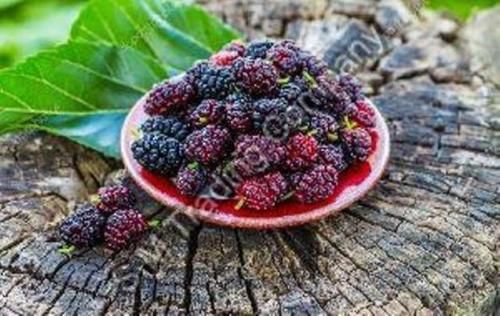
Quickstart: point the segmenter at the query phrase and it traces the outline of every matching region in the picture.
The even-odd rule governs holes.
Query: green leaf
[[[226,43],[239,37],[237,33],[216,18],[208,14],[197,6],[184,4],[172,1],[150,0],[124,0],[120,1],[112,0],[94,0],[86,7],[72,29],[72,38],[102,42],[135,48],[146,54],[159,60],[166,61],[170,64],[180,69],[188,69],[196,60],[208,58],[210,54],[219,49]]]
[[[198,7],[170,1],[150,0],[93,0],[85,8],[72,29],[70,42],[40,54],[12,69],[0,72],[0,121],[6,123],[0,132],[16,129],[20,127],[40,129],[66,137],[113,157],[119,157],[119,135],[126,112],[155,84],[188,68],[198,59],[205,58],[231,40],[238,38],[238,34],[227,26]]]
[[[87,43],[71,42],[50,51],[41,53],[11,70],[0,72],[0,104],[3,109],[7,109],[36,114],[59,114],[82,113],[127,109],[131,106],[155,83],[170,75],[173,71],[166,68],[154,60],[132,49],[121,48]]]
[[[121,129],[127,113],[118,113],[98,114],[81,116],[63,115],[51,117],[46,117],[45,120],[39,122],[34,128],[38,128],[54,134],[64,136],[72,140],[102,153],[107,156],[120,159],[120,151],[119,144]]]

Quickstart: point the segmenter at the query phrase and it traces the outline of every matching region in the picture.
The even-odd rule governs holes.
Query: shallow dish
[[[257,211],[245,208],[235,209],[236,200],[229,200],[221,201],[208,198],[189,198],[180,194],[171,180],[152,173],[143,168],[133,157],[131,147],[134,137],[141,123],[148,117],[144,110],[144,97],[133,107],[125,121],[121,136],[121,148],[122,158],[126,168],[137,184],[156,200],[168,207],[185,213],[202,221],[224,226],[243,228],[262,229],[282,228],[300,225],[319,220],[342,211],[360,199],[372,188],[382,176],[388,162],[390,149],[390,138],[388,129],[385,121],[376,107],[369,101],[370,106],[374,109],[376,124],[371,133],[374,143],[373,149],[369,159],[365,162],[352,165],[339,175],[339,183],[333,195],[325,201],[312,204],[302,204],[292,200],[283,202],[271,210],[263,211]]]

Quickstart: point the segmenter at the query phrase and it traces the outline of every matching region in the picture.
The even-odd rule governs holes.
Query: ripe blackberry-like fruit
[[[267,59],[271,61],[278,71],[282,77],[290,76],[298,74],[302,71],[303,67],[303,63],[300,57],[300,50],[293,42],[289,41],[283,41],[278,43],[277,43],[268,50],[267,55]]]
[[[262,98],[257,100],[253,104],[253,111],[252,116],[255,129],[262,129],[265,122],[272,116],[278,116],[286,111],[288,104],[285,99],[279,98]]]
[[[176,186],[183,195],[192,197],[197,195],[204,187],[207,181],[208,174],[204,168],[195,162],[187,165],[180,170],[178,174],[175,182]]]
[[[100,211],[107,215],[109,215],[120,209],[125,209],[133,207],[136,201],[135,197],[131,190],[125,186],[119,185],[113,186],[103,187],[98,190],[99,201],[96,206]]]
[[[340,86],[338,82],[326,76],[322,76],[317,78],[311,89],[311,93],[309,95],[309,100],[311,106],[327,110],[338,115],[344,113],[346,109],[352,102],[350,97],[346,91]]]
[[[197,127],[204,126],[210,124],[215,124],[221,121],[225,113],[225,108],[222,102],[218,101],[214,99],[208,99],[203,101],[202,101],[190,115],[189,120],[192,126]]]
[[[294,194],[299,201],[303,203],[315,203],[324,200],[333,194],[337,185],[338,173],[336,169],[328,165],[318,165],[313,168],[305,172],[295,179],[296,181],[294,188],[295,189]]]
[[[150,115],[168,115],[184,109],[196,98],[196,91],[193,85],[189,81],[184,78],[176,81],[167,81],[155,87],[149,94],[145,102],[144,107],[145,112]]]
[[[223,51],[226,51],[237,52],[240,57],[243,57],[245,54],[246,49],[245,45],[241,42],[236,40],[237,41],[233,41],[226,45],[223,49]]]
[[[370,133],[366,129],[362,128],[356,128],[352,129],[346,128],[340,133],[345,152],[350,159],[361,161],[366,161],[369,156],[371,152],[372,143],[372,139]]]
[[[288,101],[289,105],[301,105],[296,102],[300,102],[299,98],[309,92],[309,88],[306,81],[299,77],[295,77],[287,83],[280,87],[278,94],[278,97],[284,99]]]
[[[233,67],[236,83],[240,89],[249,94],[257,96],[268,95],[276,91],[278,84],[278,74],[275,68],[266,61],[259,59],[255,59],[255,60],[240,58],[233,65]]]
[[[59,226],[59,234],[62,240],[67,243],[79,248],[87,247],[91,247],[99,244],[103,239],[104,226],[106,221],[106,216],[95,207],[91,205],[85,204],[78,207],[75,212],[65,219]]]
[[[337,122],[332,116],[320,113],[312,116],[310,122],[310,134],[314,136],[319,142],[325,143],[329,143],[334,142],[338,140],[338,136],[337,132],[339,128],[339,126]]]
[[[240,198],[240,203],[235,207],[239,209],[242,205],[255,210],[267,210],[275,206],[282,197],[286,195],[288,189],[288,185],[286,180],[280,172],[274,172],[261,177],[255,178],[244,181],[242,185],[236,190]]]
[[[237,58],[241,57],[241,55],[236,51],[222,51],[210,57],[210,60],[214,65],[219,66],[228,66],[232,65]]]
[[[132,242],[141,237],[148,228],[148,225],[143,216],[137,211],[133,209],[127,209],[125,210],[120,210],[111,215],[108,219],[106,223],[104,235],[105,241],[107,248],[117,251],[123,249]]]
[[[375,113],[372,107],[368,103],[367,101],[361,99],[356,102],[349,105],[346,110],[346,114],[348,119],[355,122],[362,127],[375,127]]]
[[[228,127],[233,131],[239,133],[243,133],[247,132],[251,130],[253,125],[252,117],[252,113],[251,102],[246,96],[239,94],[229,96],[226,100],[226,122]]]
[[[339,84],[347,93],[350,97],[353,102],[355,102],[362,98],[362,86],[358,80],[354,77],[348,74],[342,74],[337,76],[337,80]]]
[[[270,138],[259,135],[244,135],[239,137],[236,144],[236,148],[234,152],[235,156],[238,160],[235,164],[236,169],[245,177],[252,176],[263,173],[269,170],[277,170],[284,161],[286,153],[284,146]]]
[[[166,136],[174,138],[180,141],[184,140],[189,133],[189,129],[186,124],[185,124],[177,118],[173,117],[154,116],[149,118],[142,124],[140,128],[142,132],[146,134],[153,133],[160,133]]]
[[[328,71],[328,67],[327,64],[313,55],[307,52],[302,52],[300,56],[301,59],[303,64],[304,71],[305,71],[313,77],[316,78],[326,75]]]
[[[149,171],[169,176],[175,174],[183,162],[184,154],[184,150],[182,144],[176,139],[157,133],[146,134],[140,139],[136,141],[132,144],[132,150],[135,161],[136,160],[145,168]]]
[[[348,167],[348,162],[346,161],[342,147],[339,145],[322,145],[318,147],[318,160],[321,164],[328,165],[333,167],[340,172],[344,170]]]
[[[266,58],[268,50],[274,45],[274,43],[269,41],[254,41],[250,43],[248,45],[244,56],[249,58],[258,59],[262,59]]]
[[[229,67],[217,67],[207,62],[200,62],[188,71],[188,79],[197,87],[198,96],[202,99],[222,99],[232,92],[234,84],[234,79],[232,71]]]
[[[289,139],[286,148],[287,152],[286,163],[287,166],[290,170],[295,171],[302,170],[308,168],[313,165],[317,157],[318,151],[318,143],[314,137],[298,133]]]
[[[228,152],[231,140],[229,131],[225,128],[210,125],[200,130],[195,131],[186,138],[185,147],[186,156],[190,159],[198,162],[206,166],[212,166],[217,164]]]

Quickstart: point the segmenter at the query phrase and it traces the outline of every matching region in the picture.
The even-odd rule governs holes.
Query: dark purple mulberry
[[[350,158],[354,160],[363,161],[367,160],[371,151],[372,143],[372,139],[370,133],[366,129],[362,128],[357,128],[353,129],[345,129],[341,131],[341,137],[344,148],[346,153]]]
[[[157,133],[146,134],[140,139],[136,141],[132,144],[132,150],[134,158],[145,168],[150,171],[164,175],[171,175],[175,174],[183,162],[184,154],[184,150],[182,144],[176,139]]]
[[[168,115],[185,109],[196,97],[196,90],[190,82],[184,78],[176,81],[167,81],[155,87],[149,94],[145,102],[144,107],[145,112],[150,115]]]
[[[244,56],[249,58],[256,59],[265,59],[268,51],[274,44],[273,42],[265,40],[262,41],[254,41],[250,43],[248,45]]]
[[[304,70],[314,78],[317,78],[328,74],[328,68],[327,64],[313,55],[307,52],[302,52],[301,57],[304,69]]]
[[[302,60],[300,57],[300,50],[293,42],[289,41],[283,41],[276,44],[268,50],[267,55],[267,59],[271,61],[278,71],[282,77],[291,76],[298,74],[302,72],[303,66]]]
[[[243,91],[252,95],[268,95],[276,91],[278,84],[278,75],[276,69],[271,65],[262,59],[251,60],[240,58],[233,65],[236,83]]]
[[[222,120],[225,113],[225,108],[223,103],[214,99],[208,99],[203,101],[202,101],[190,115],[189,120],[192,126],[197,127],[201,127],[210,124],[214,124],[218,123]]]
[[[338,136],[337,132],[339,128],[339,126],[337,122],[332,116],[324,114],[317,114],[313,115],[310,121],[310,127],[311,131],[310,132],[319,142],[326,143],[334,142],[338,140]]]
[[[196,86],[199,98],[204,99],[223,99],[233,91],[234,79],[231,69],[227,67],[217,67],[207,62],[200,62],[189,71],[187,76],[192,83]]]
[[[178,174],[175,182],[176,186],[183,195],[192,197],[197,195],[204,187],[207,181],[208,174],[204,168],[195,162],[188,165],[184,167],[180,170]]]
[[[228,152],[229,147],[231,143],[231,139],[229,131],[224,128],[210,125],[200,130],[195,131],[186,138],[185,147],[186,156],[190,159],[198,162],[206,166],[211,166],[217,164]]]
[[[97,246],[103,239],[104,227],[106,220],[106,216],[95,207],[89,204],[79,205],[76,211],[64,220],[59,227],[59,234],[62,240],[67,243],[79,248]]]
[[[338,80],[340,86],[345,90],[350,97],[353,102],[355,102],[361,99],[362,97],[362,86],[358,80],[355,77],[348,74],[342,74],[337,76],[337,82]]]
[[[310,91],[306,81],[299,77],[295,77],[295,78],[291,80],[287,83],[282,86],[279,91],[278,96],[279,97],[287,100],[290,105],[300,105],[300,98]]]
[[[281,166],[285,159],[286,152],[285,147],[272,139],[264,136],[256,135],[243,135],[237,141],[236,148],[234,153],[237,159],[235,166],[238,171],[245,177],[252,176],[263,173],[269,170],[275,170]]]
[[[342,115],[346,109],[352,102],[350,97],[345,90],[341,87],[337,81],[325,76],[322,76],[313,81],[310,93],[307,98],[308,103],[311,107],[323,109],[329,111],[338,116]]]
[[[231,130],[240,133],[245,133],[251,130],[253,126],[251,101],[245,96],[240,94],[236,94],[231,96],[227,98],[226,111],[226,120],[227,124]]]
[[[326,165],[330,165],[340,172],[344,170],[348,167],[348,163],[344,157],[344,153],[341,146],[337,145],[322,145],[318,147],[318,158],[319,162]]]
[[[152,133],[160,133],[166,136],[174,138],[180,141],[184,140],[189,133],[189,128],[181,121],[177,118],[173,117],[154,116],[149,118],[142,124],[140,128],[142,132],[147,134]]]

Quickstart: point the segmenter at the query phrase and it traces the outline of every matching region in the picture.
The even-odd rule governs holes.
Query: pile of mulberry
[[[376,127],[375,112],[363,96],[362,87],[357,79],[347,74],[336,74],[329,70],[327,64],[290,40],[280,41],[260,40],[246,44],[237,41],[229,43],[207,60],[198,62],[182,76],[164,82],[150,92],[144,106],[148,117],[140,126],[140,132],[131,147],[134,158],[143,168],[173,183],[181,195],[193,198],[216,192],[214,199],[233,200],[236,207],[263,211],[271,209],[288,199],[302,203],[315,203],[329,198],[336,189],[339,174],[367,160],[373,151],[372,129]],[[133,233],[122,234],[106,233],[113,248],[119,248],[122,240],[130,240]],[[117,214],[116,209],[134,209],[125,205],[111,206],[109,214]],[[218,189],[210,190],[215,183]]]

